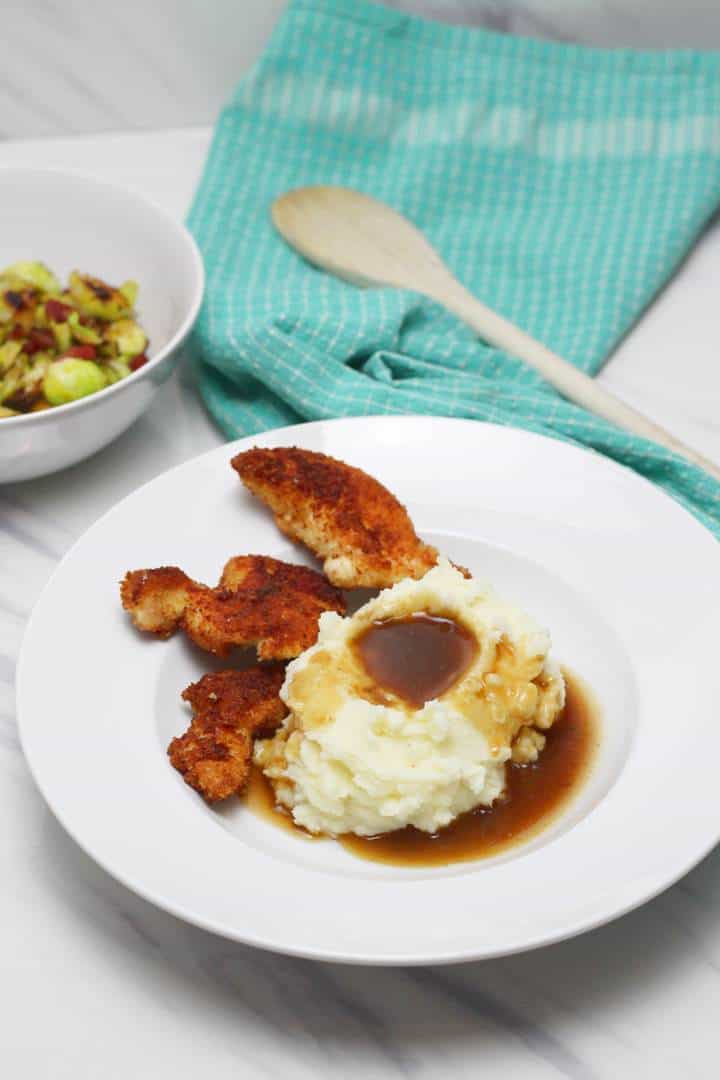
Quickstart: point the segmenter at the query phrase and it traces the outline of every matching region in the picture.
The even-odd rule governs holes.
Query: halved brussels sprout
[[[69,282],[69,292],[71,300],[81,309],[83,313],[104,320],[115,320],[131,314],[132,306],[127,297],[122,291],[111,286],[99,279],[73,271],[70,275]]]
[[[61,323],[51,323],[52,332],[56,342],[57,347],[60,352],[64,352],[69,349],[72,343],[72,335],[71,328],[66,321]]]
[[[119,288],[119,290],[127,300],[130,308],[134,308],[136,302],[139,289],[138,283],[133,280],[126,280]]]
[[[22,376],[23,370],[19,362],[7,371],[0,380],[0,404],[4,404],[4,402],[12,397],[17,390]]]
[[[79,320],[79,316],[77,312],[72,312],[68,317],[66,325],[69,325],[71,332],[73,338],[83,344],[100,345],[102,338],[99,333],[90,327],[84,326]]]
[[[5,399],[11,407],[24,411],[29,411],[43,399],[44,389],[44,378],[52,359],[51,354],[46,352],[38,352],[32,358],[28,365],[21,369],[14,390]]]
[[[128,364],[123,359],[112,359],[105,364],[103,368],[109,384],[110,385],[128,376],[132,373]]]
[[[10,340],[0,347],[0,374],[5,374],[13,365],[22,351],[22,345],[19,341]]]
[[[24,287],[19,281],[15,287],[4,286],[0,291],[0,322],[12,322],[14,326],[26,332],[32,328],[38,304],[38,293],[33,289]]]
[[[44,292],[53,293],[60,293],[60,284],[55,276],[46,265],[38,261],[19,261],[7,267],[0,274],[0,278],[16,279],[21,282],[26,283]]]
[[[111,342],[116,348],[117,354],[122,356],[133,357],[140,354],[145,350],[147,343],[147,338],[141,327],[133,319],[121,319],[107,325],[104,335],[106,341]]]

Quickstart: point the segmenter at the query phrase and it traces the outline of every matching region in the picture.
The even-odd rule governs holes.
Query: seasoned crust
[[[231,463],[247,488],[270,507],[280,530],[293,539],[299,540],[324,561],[324,571],[332,584],[343,589],[359,587],[387,587],[407,577],[420,578],[437,562],[438,552],[420,540],[404,507],[384,486],[361,470],[323,454],[296,448],[256,448],[237,454]]]
[[[181,697],[193,707],[193,717],[188,730],[181,736],[172,740],[167,750],[171,763],[180,773],[186,782],[210,802],[219,801],[241,791],[248,779],[252,758],[253,736],[272,732],[286,715],[287,709],[278,695],[284,678],[284,664],[255,665],[245,670],[230,670],[207,674],[184,690]]]
[[[187,686],[181,696],[192,708],[195,722],[214,725],[219,724],[240,726],[250,734],[267,734],[273,732],[288,711],[278,695],[285,676],[285,663],[274,662],[250,667],[242,670],[232,669],[208,673],[196,682]]]
[[[128,572],[120,585],[122,607],[130,613],[136,627],[143,631],[153,633],[162,638],[167,638],[173,633],[181,620],[189,599],[198,587],[183,571],[176,567],[161,567],[150,570],[146,569]]]
[[[319,615],[328,609],[344,615],[345,605],[342,596],[317,572],[307,567],[290,564],[264,556],[247,555],[230,559],[224,568],[220,585],[214,588],[195,582],[176,566],[130,571],[121,584],[121,601],[138,629],[166,638],[179,626],[198,647],[225,657],[235,646],[255,646],[259,658],[264,660],[293,658],[316,641]]]
[[[183,777],[186,783],[199,793],[209,802],[217,802],[241,791],[247,783],[252,759],[252,739],[249,733],[222,726],[208,729],[191,727],[181,737],[173,739],[168,748],[168,755],[172,765]]]

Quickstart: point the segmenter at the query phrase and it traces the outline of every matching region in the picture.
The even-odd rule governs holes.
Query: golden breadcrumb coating
[[[173,739],[168,748],[168,755],[172,764],[181,774],[186,782],[210,802],[216,802],[241,791],[247,782],[252,761],[253,738],[255,734],[270,734],[288,712],[278,695],[286,672],[282,663],[254,666],[244,670],[230,670],[207,674],[184,690],[182,696],[191,706],[194,714],[188,730],[181,736]]]
[[[341,595],[322,575],[308,567],[290,564],[264,556],[247,555],[233,558],[225,565],[220,585],[214,588],[195,582],[175,566],[130,571],[121,584],[121,601],[138,629],[167,639],[179,626],[196,645],[219,656],[227,656],[234,646],[255,646],[260,660],[291,659],[316,642],[319,616],[325,611],[345,612],[345,604]]]
[[[127,573],[120,586],[122,607],[130,613],[135,626],[143,631],[152,633],[162,638],[167,638],[174,632],[182,619],[188,602],[194,592],[203,587],[198,585],[177,567],[161,567],[156,569],[131,571]]]
[[[387,587],[407,577],[420,578],[437,562],[438,552],[420,540],[404,507],[385,487],[364,472],[326,455],[296,448],[254,448],[236,456],[231,463],[247,488],[270,507],[280,530],[293,539],[299,540],[324,562],[324,571],[330,582],[339,588]]]

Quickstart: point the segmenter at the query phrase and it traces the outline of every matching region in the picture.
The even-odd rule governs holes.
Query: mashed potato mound
[[[287,808],[297,823],[314,833],[371,835],[411,826],[432,833],[449,824],[457,815],[481,805],[489,807],[505,788],[505,762],[511,759],[525,763],[536,759],[544,744],[544,734],[562,710],[566,694],[560,669],[549,657],[550,635],[523,611],[500,598],[489,586],[465,577],[444,559],[420,580],[407,579],[380,593],[350,617],[322,614],[318,642],[289,664],[281,695],[291,712],[271,739],[256,742],[255,760],[272,782],[278,803]],[[416,709],[379,684],[367,672],[352,641],[376,621],[403,617],[420,612],[452,619],[470,631],[477,640],[477,652],[463,675],[441,696]]]

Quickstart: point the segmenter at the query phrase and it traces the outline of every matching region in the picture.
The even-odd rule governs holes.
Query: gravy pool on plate
[[[494,856],[529,840],[551,824],[580,788],[591,766],[600,735],[599,709],[592,694],[579,678],[565,669],[566,703],[562,714],[548,733],[545,748],[535,763],[528,765],[508,764],[505,796],[490,809],[481,807],[460,816],[450,825],[434,834],[425,833],[412,827],[371,837],[341,836],[338,841],[355,855],[372,861],[404,867],[440,866]],[[258,767],[253,767],[247,792],[247,806],[265,820],[306,840],[322,840],[296,825],[288,813],[276,804],[271,784]]]

